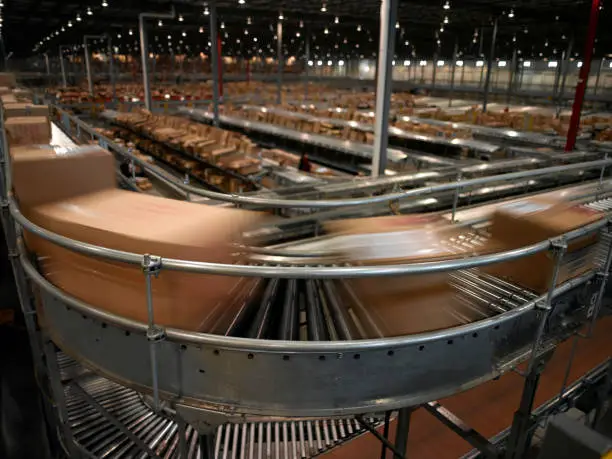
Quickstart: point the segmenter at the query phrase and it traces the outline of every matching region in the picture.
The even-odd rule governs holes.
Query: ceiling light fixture
[[[163,24],[162,20],[159,20],[158,22],[158,26],[161,27],[163,26]]]
[[[337,15],[334,20],[334,23],[337,24],[339,23],[339,19]]]
[[[324,30],[324,34],[329,34],[329,31],[326,27]]]
[[[444,24],[448,24],[449,22],[448,16],[445,16],[443,22]]]
[[[508,13],[508,17],[512,19],[513,17],[514,19],[515,15],[513,9],[510,9],[510,12]]]
[[[223,29],[225,29],[225,25],[224,22],[221,22],[220,28]]]
[[[77,14],[76,19],[77,22],[83,21],[82,20],[80,16],[80,14]]]
[[[207,16],[209,15],[209,11],[208,7],[205,7],[204,12],[203,10],[203,15]]]
[[[199,28],[199,33],[204,33],[204,28],[202,27]]]
[[[87,15],[91,16],[92,14],[93,16],[93,13],[91,9],[92,8],[87,8]]]
[[[326,3],[322,3],[322,5],[320,11],[323,12],[327,12]]]
[[[181,15],[179,15],[178,20],[179,22],[183,22],[184,21],[184,17]]]
[[[105,0],[103,0],[102,3],[102,7],[108,7],[109,5],[107,1]]]
[[[445,10],[449,10],[450,8],[450,2],[447,0],[443,6],[444,11]]]
[[[399,20],[397,23],[396,21],[395,28],[398,29],[400,28]]]
[[[362,29],[360,23],[357,27],[357,31],[360,32],[361,32]]]
[[[280,20],[283,20],[284,18],[282,11],[279,13],[278,19]]]

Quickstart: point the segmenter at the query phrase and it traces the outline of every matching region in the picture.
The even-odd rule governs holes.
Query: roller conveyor
[[[157,414],[151,407],[149,398],[87,370],[63,353],[58,352],[58,361],[64,387],[69,423],[76,441],[82,450],[99,458],[149,458],[151,452],[161,458],[185,458],[194,459],[202,457],[198,433],[190,424],[185,427],[186,454],[181,456],[179,441],[181,427],[177,421],[172,420],[174,413],[166,408]],[[214,459],[305,459],[319,456],[364,433],[366,429],[354,418],[336,418],[332,419],[309,419],[290,421],[253,422],[237,424],[225,424],[218,427],[214,434]],[[380,417],[370,416],[366,420],[377,428],[382,422]],[[122,426],[117,426],[105,414],[113,416]],[[100,412],[97,406],[102,407],[105,413]]]
[[[492,143],[471,139],[464,139],[460,138],[448,139],[444,137],[439,137],[414,133],[391,126],[389,128],[389,134],[400,139],[422,142],[446,147],[465,148],[481,153],[493,153],[500,149],[500,146]],[[347,127],[360,130],[360,131],[374,133],[374,124],[362,123],[355,121],[334,118],[320,117],[302,113],[298,113],[273,107],[262,107],[245,105],[243,109],[263,112],[267,111],[290,117],[307,120],[314,122],[320,122],[342,127]],[[202,116],[201,110],[197,113]]]

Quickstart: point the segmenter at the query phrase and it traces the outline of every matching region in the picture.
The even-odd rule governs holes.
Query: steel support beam
[[[512,95],[514,89],[515,83],[517,64],[517,51],[516,46],[513,51],[510,70],[506,100],[506,104],[509,106]]]
[[[148,68],[148,59],[149,51],[146,27],[146,19],[150,18],[153,19],[171,19],[175,17],[174,7],[172,7],[170,14],[146,13],[141,13],[139,16],[139,23],[140,45],[142,66],[143,82],[145,105],[146,109],[150,111],[152,110],[152,102],[151,91]]]
[[[448,106],[451,107],[452,105],[452,101],[454,93],[455,77],[456,68],[456,64],[458,52],[458,42],[456,39],[455,42],[452,58],[451,67],[451,76],[449,96]]]
[[[398,413],[395,443],[394,459],[404,459],[406,455],[410,425],[410,420],[413,409],[412,407],[400,409]]]
[[[219,77],[218,73],[219,69],[218,54],[218,46],[217,42],[218,38],[217,23],[217,12],[215,3],[211,3],[209,7],[210,9],[209,19],[210,23],[210,55],[212,79],[213,99],[213,124],[218,127],[219,125]]]
[[[84,52],[86,71],[88,86],[88,91],[91,96],[94,96],[93,83],[89,49],[87,41],[87,36],[85,36],[83,45],[84,47]]]
[[[568,47],[565,53],[564,58],[562,61],[562,75],[559,92],[558,91],[557,104],[558,106],[557,111],[557,115],[559,115],[563,102],[564,95],[567,78],[571,64],[570,60],[573,49],[573,36],[571,36],[569,40]]]
[[[307,30],[305,35],[305,71],[304,94],[304,101],[308,100],[309,80],[309,73],[310,51],[310,26],[307,26]]]
[[[282,20],[279,19],[277,23],[277,58],[278,62],[277,77],[277,95],[276,102],[278,105],[282,104],[282,95],[283,73],[284,56],[283,51],[283,25]]]
[[[574,148],[579,127],[583,102],[587,87],[594,47],[596,33],[600,10],[600,0],[592,0],[592,3],[585,47],[583,64],[581,68],[575,95],[566,144],[565,151],[572,151]]]
[[[487,68],[483,98],[483,112],[486,112],[490,87],[490,83],[493,64],[496,42],[498,26],[498,18],[496,18],[494,22],[492,35],[490,52],[488,57],[487,64]]]
[[[595,95],[597,94],[599,87],[600,79],[605,60],[606,59],[602,57],[599,62],[598,70],[597,71],[595,83],[593,93]]]
[[[377,67],[378,71],[378,76],[376,84],[376,109],[374,131],[374,141],[372,171],[373,176],[384,176],[387,160],[389,117],[392,81],[392,62],[394,53],[395,33],[395,27],[398,5],[398,0],[382,0],[380,12],[380,35]]]
[[[109,63],[109,77],[112,89],[113,102],[116,102],[117,99],[116,94],[116,82],[114,66],[114,55],[111,37],[109,33],[108,37],[108,41]]]
[[[59,54],[60,66],[62,77],[62,82],[63,88],[67,88],[67,79],[65,65],[63,54],[63,49],[67,46],[63,45],[59,45]]]

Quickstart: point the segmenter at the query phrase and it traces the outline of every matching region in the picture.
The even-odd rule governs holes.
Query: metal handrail
[[[392,346],[399,346],[424,344],[481,331],[494,325],[499,325],[530,311],[547,298],[550,294],[546,293],[520,306],[493,317],[450,328],[405,336],[357,340],[333,341],[299,341],[267,340],[217,335],[206,333],[189,331],[172,328],[164,328],[165,336],[171,340],[202,345],[213,345],[221,348],[273,352],[345,352],[383,349]],[[129,330],[146,334],[148,328],[146,323],[127,318],[92,306],[66,293],[51,283],[40,274],[21,250],[21,262],[27,275],[38,285],[46,291],[75,309],[105,323],[112,323]],[[552,298],[557,297],[594,278],[595,273],[588,273],[562,284],[552,292]]]
[[[526,178],[575,170],[594,168],[605,168],[612,165],[612,159],[605,159],[587,162],[509,173],[477,178],[389,193],[383,195],[360,198],[325,200],[270,199],[260,197],[221,193],[197,188],[179,181],[172,181],[153,166],[132,154],[125,149],[94,130],[83,121],[70,115],[57,107],[58,112],[65,116],[89,134],[101,140],[115,151],[133,161],[156,176],[171,183],[186,192],[210,199],[241,205],[280,208],[304,208],[315,209],[349,207],[382,203],[430,194],[436,192],[456,190],[467,187],[501,181]]]
[[[260,277],[294,279],[298,278],[309,279],[328,279],[378,277],[398,275],[439,273],[453,270],[474,268],[513,260],[546,251],[552,247],[554,240],[552,239],[515,249],[484,255],[430,262],[377,266],[317,267],[294,267],[227,264],[181,260],[169,258],[160,258],[160,267],[167,270],[245,277]],[[74,240],[45,229],[28,220],[20,211],[14,198],[9,197],[9,206],[12,217],[26,230],[57,245],[78,253],[124,263],[142,266],[143,261],[150,256],[112,249]],[[595,222],[567,233],[562,236],[567,242],[603,228],[609,223],[609,218],[603,218]]]

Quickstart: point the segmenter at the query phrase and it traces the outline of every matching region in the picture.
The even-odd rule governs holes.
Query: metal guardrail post
[[[157,277],[161,269],[161,258],[146,254],[143,259],[142,265],[142,269],[145,276],[145,283],[148,321],[147,338],[149,342],[150,352],[153,399],[154,408],[157,413],[160,409],[159,382],[159,373],[157,357],[157,344],[165,338],[165,333],[164,329],[155,325],[152,286],[152,277]]]
[[[611,233],[612,227],[609,223],[606,229],[610,235],[610,240],[606,254],[606,259],[604,265],[597,273],[597,277],[599,284],[599,289],[594,303],[589,308],[587,315],[587,319],[591,318],[587,335],[590,338],[593,334],[597,319],[599,315],[605,291],[609,277],[612,264],[612,235]]]
[[[541,342],[543,338],[547,323],[553,309],[552,301],[555,288],[557,283],[562,261],[567,249],[567,242],[564,237],[559,237],[551,241],[551,250],[554,257],[555,263],[551,277],[546,299],[543,305],[537,305],[541,312],[541,316],[532,347],[530,359],[528,367],[528,373],[533,370],[539,351]]]
[[[602,186],[605,173],[606,167],[606,165],[603,165],[601,171],[599,181],[600,186]],[[606,153],[604,157],[604,159],[608,159],[608,153]]]
[[[451,218],[451,222],[454,223],[455,221],[459,198],[461,188],[457,187],[454,194],[453,201]],[[457,182],[461,182],[462,178],[462,174],[460,171],[457,177]]]

